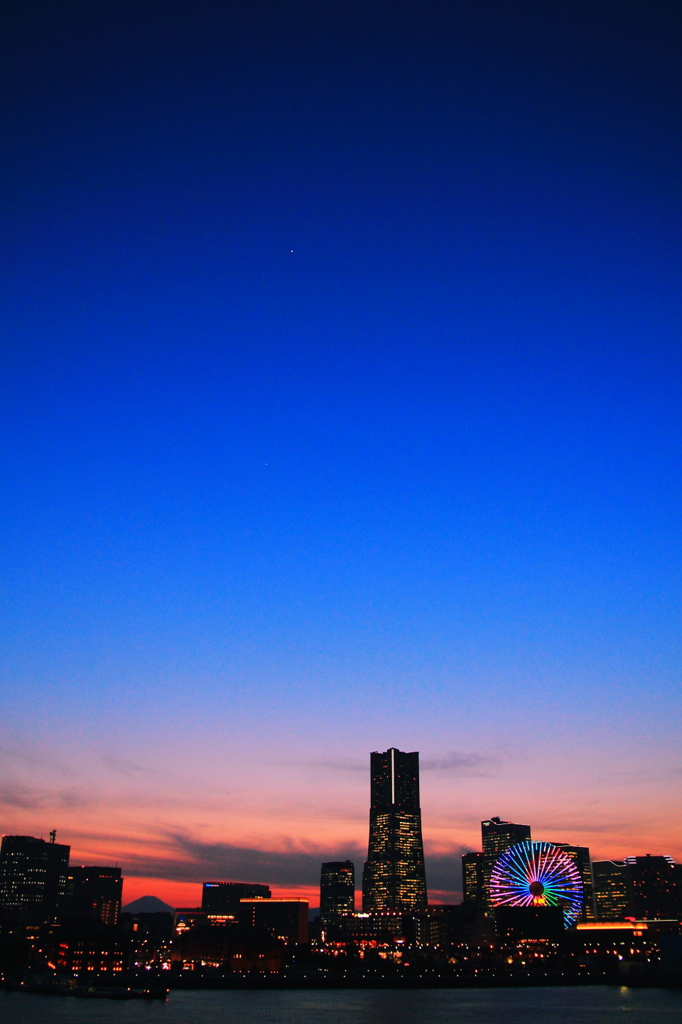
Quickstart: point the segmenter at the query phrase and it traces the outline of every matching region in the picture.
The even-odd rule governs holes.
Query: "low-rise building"
[[[289,945],[308,943],[308,919],[309,903],[307,899],[291,898],[252,898],[254,899],[240,899],[239,924],[247,926],[262,929],[274,938],[279,939]]]

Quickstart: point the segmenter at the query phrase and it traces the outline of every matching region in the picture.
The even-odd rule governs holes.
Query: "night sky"
[[[315,894],[321,860],[354,857],[358,876],[366,848],[370,750],[420,750],[427,879],[434,898],[457,899],[460,850],[480,847],[479,820],[492,815],[532,824],[534,838],[589,845],[594,858],[666,853],[682,860],[680,718],[682,699],[681,461],[682,7],[678,2],[540,2],[477,0],[441,2],[44,2],[5,0],[0,31],[2,237],[0,413],[0,832],[45,836],[54,827],[78,862],[122,865],[125,902],[144,893],[193,906],[207,877],[268,882],[279,892]]]

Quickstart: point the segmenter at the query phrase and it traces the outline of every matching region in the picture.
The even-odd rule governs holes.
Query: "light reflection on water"
[[[122,1002],[0,992],[0,1020],[5,1024],[178,1024],[610,1024],[617,1021],[628,1024],[678,1024],[682,1019],[682,991],[596,987],[526,989],[315,991],[172,991],[168,1001],[138,1001]]]

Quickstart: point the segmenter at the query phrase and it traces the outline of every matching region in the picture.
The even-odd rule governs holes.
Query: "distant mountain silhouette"
[[[157,913],[162,912],[169,913],[173,913],[173,908],[154,896],[146,895],[122,907],[122,913],[140,914],[141,913]]]

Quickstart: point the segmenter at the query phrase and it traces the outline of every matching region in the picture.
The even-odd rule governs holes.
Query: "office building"
[[[309,904],[307,899],[265,898],[250,898],[240,900],[239,924],[264,930],[274,938],[280,939],[289,945],[308,943],[308,914]]]
[[[518,843],[531,840],[531,829],[529,825],[518,824],[501,820],[498,816],[481,822],[482,838],[482,867],[484,903],[490,907],[489,883],[491,872],[498,858],[512,846]]]
[[[177,907],[173,913],[173,931],[178,934],[188,931],[208,924],[206,912],[202,909],[197,907]]]
[[[281,971],[284,964],[285,947],[283,943],[264,932],[237,925],[228,926],[204,925],[180,933],[174,941],[170,953],[171,961],[204,970],[207,963],[235,973],[248,973],[259,972],[268,973]]]
[[[673,887],[676,897],[678,910],[677,912],[682,921],[682,864],[678,863],[672,863],[672,877]]]
[[[484,908],[481,903],[471,901],[455,905],[442,905],[429,908],[429,913],[441,916],[446,923],[447,941],[456,945],[466,944],[479,946],[490,945],[494,940],[495,934],[492,916],[486,916]]]
[[[624,861],[594,861],[592,865],[595,905],[595,915],[597,921],[622,921],[630,917],[634,917],[634,907],[632,891],[632,880],[629,865]]]
[[[136,934],[137,939],[156,947],[171,940],[175,929],[175,912],[182,917],[182,912],[179,907],[176,912],[153,911],[147,912],[142,911],[134,914],[123,912],[120,919],[123,931]],[[182,930],[178,926],[178,931]]]
[[[419,752],[401,752],[394,747],[383,753],[375,752],[371,753],[371,796],[368,855],[363,874],[363,909],[365,913],[421,910],[427,906],[427,898],[419,794]]]
[[[474,904],[481,907],[484,902],[483,873],[483,853],[470,851],[462,856],[463,903]]]
[[[559,906],[500,906],[495,908],[495,926],[498,938],[516,943],[521,940],[546,940],[557,941],[562,938],[565,930],[563,909]]]
[[[582,908],[577,920],[583,922],[595,920],[594,891],[589,848],[562,843],[552,843],[570,856],[579,871],[582,880],[584,895]]]
[[[327,939],[332,942],[345,943],[391,943],[396,939],[405,937],[405,931],[408,916],[402,913],[394,912],[361,912],[348,916],[344,916],[331,925]]]
[[[353,861],[347,861],[323,863],[321,869],[320,898],[320,914],[322,930],[325,930],[342,916],[346,914],[353,914],[355,907],[355,875]]]
[[[120,868],[82,866],[69,868],[66,885],[66,895],[60,917],[78,920],[95,920],[111,926],[117,925],[120,917],[122,888],[123,881]]]
[[[52,953],[57,967],[66,972],[83,976],[122,972],[129,966],[131,944],[127,936],[117,931],[108,931],[94,924],[92,928],[60,931]]]
[[[56,843],[54,831],[50,836],[50,842],[28,836],[4,836],[0,848],[0,910],[19,925],[53,924],[66,893],[70,846]]]
[[[669,919],[677,917],[682,908],[678,888],[678,877],[671,859],[666,856],[642,856],[628,857],[625,862],[629,865],[632,882],[632,893],[635,916],[640,920]]]
[[[427,910],[404,917],[404,935],[407,942],[422,946],[443,946],[448,940],[449,929],[447,920],[443,914],[434,912],[433,907]]]
[[[238,919],[240,910],[240,900],[250,898],[271,898],[271,891],[269,886],[262,884],[234,882],[209,882],[203,883],[202,894],[202,909],[211,923],[220,923]]]

